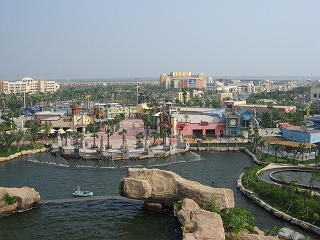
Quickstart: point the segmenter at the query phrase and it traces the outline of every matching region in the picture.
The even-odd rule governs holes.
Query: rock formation
[[[126,178],[125,176],[120,183],[119,189],[120,195],[129,198],[144,200],[148,202],[156,203],[160,203],[164,206],[172,206],[174,202],[187,198],[193,199],[200,207],[204,207],[213,196],[215,198],[216,206],[221,209],[234,207],[234,197],[232,189],[218,188],[209,187],[196,182],[184,179],[180,176],[172,172],[158,169],[134,168],[129,168]]]
[[[245,228],[240,234],[236,235],[228,233],[225,233],[222,220],[219,214],[207,211],[200,208],[198,204],[191,199],[183,199],[182,202],[181,208],[176,214],[177,217],[182,226],[183,234],[183,240],[197,240],[201,239],[220,240],[276,240],[280,239],[276,236],[265,236],[263,231],[262,231],[257,228],[254,229],[255,233],[249,233]]]
[[[191,199],[182,199],[182,208],[177,212],[177,216],[179,221],[183,227],[182,226],[183,232],[183,240],[209,239],[219,239],[217,240],[225,239],[225,234],[223,226],[222,220],[219,214],[207,211],[200,208],[198,204]]]
[[[0,187],[0,216],[12,213],[21,210],[26,210],[30,208],[39,204],[40,200],[40,193],[36,192],[34,188],[25,187],[19,188],[4,188]],[[11,197],[16,196],[16,202],[10,205],[8,205],[4,199],[4,194],[8,194]]]

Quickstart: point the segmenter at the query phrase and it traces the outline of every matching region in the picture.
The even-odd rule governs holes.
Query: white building
[[[0,94],[13,94],[26,93],[33,94],[37,93],[56,92],[60,87],[60,85],[54,81],[48,81],[43,79],[37,80],[33,80],[33,79],[29,77],[25,77],[21,79],[21,80],[13,82],[0,80]]]

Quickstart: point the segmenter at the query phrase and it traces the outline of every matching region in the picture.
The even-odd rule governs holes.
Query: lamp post
[[[135,79],[137,83],[136,90],[136,103],[138,106],[138,101],[139,91],[139,87],[138,82],[139,78],[137,78]]]

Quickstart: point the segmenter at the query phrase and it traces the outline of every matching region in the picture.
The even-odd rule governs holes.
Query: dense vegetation
[[[256,175],[258,171],[263,167],[255,164],[251,166],[246,168],[246,172],[243,176],[242,181],[244,187],[254,192],[258,197],[277,209],[290,215],[298,219],[308,222],[317,226],[320,226],[320,197],[316,195],[311,194],[310,190],[303,189],[297,185],[293,182],[283,182],[282,186],[267,183],[258,179]]]

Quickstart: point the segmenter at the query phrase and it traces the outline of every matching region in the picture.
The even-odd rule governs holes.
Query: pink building
[[[183,135],[184,136],[207,137],[214,137],[225,136],[225,134],[226,126],[224,122],[214,122],[210,123],[208,122],[202,121],[197,123],[185,122],[178,122],[176,126],[177,130],[177,132]]]

